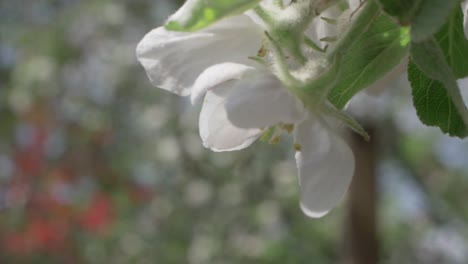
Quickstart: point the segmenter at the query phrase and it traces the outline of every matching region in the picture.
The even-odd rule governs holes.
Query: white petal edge
[[[298,99],[288,92],[286,87],[270,72],[259,69],[258,71],[252,72],[244,78],[235,82],[231,90],[227,96],[225,105],[228,118],[235,126],[242,128],[259,128],[272,126],[279,123],[288,124],[293,124],[303,120],[306,114],[304,106]]]
[[[461,2],[461,6],[463,14],[464,19],[463,20],[463,24],[465,36],[468,40],[468,0],[465,0]]]
[[[199,5],[198,0],[186,0],[184,4],[173,14],[168,18],[168,22],[173,21],[178,21],[182,24],[186,24],[188,19],[192,18],[192,10],[196,8],[197,5]]]
[[[157,28],[148,33],[139,43],[136,48],[137,58],[145,69],[151,83],[155,86],[183,96],[190,94],[192,86],[200,74],[207,68],[213,65],[226,62],[249,63],[248,57],[256,55],[261,46],[263,34],[260,28],[245,14],[224,19],[202,30],[191,33],[169,31],[162,27]]]
[[[247,65],[235,63],[231,63],[227,63],[217,64],[208,68],[200,74],[192,88],[191,99],[192,104],[194,104],[207,92],[211,89],[224,82],[235,79],[240,79],[246,74],[255,71],[255,68]]]
[[[246,148],[252,144],[262,133],[262,129],[244,129],[236,127],[228,120],[224,105],[226,97],[234,81],[229,81],[221,84],[217,87],[206,94],[200,115],[199,122],[199,129],[201,138],[204,146],[216,152],[240,150]]]
[[[311,116],[297,127],[295,137],[296,142],[301,145],[301,150],[296,152],[296,161],[298,169],[301,194],[301,209],[308,217],[318,218],[325,215],[341,201],[351,182],[354,171],[354,154],[344,140],[332,131],[329,131],[320,121],[316,120]]]

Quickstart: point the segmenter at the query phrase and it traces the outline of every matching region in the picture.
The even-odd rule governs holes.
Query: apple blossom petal
[[[249,63],[248,57],[256,55],[261,46],[263,34],[260,28],[246,15],[239,15],[222,20],[205,29],[193,33],[173,32],[161,27],[154,29],[141,40],[137,47],[137,57],[145,69],[149,78],[153,85],[180,95],[189,95],[193,84],[198,77],[206,68],[219,63],[228,62]]]
[[[224,105],[228,93],[235,81],[228,81],[220,85],[206,94],[200,115],[199,122],[199,129],[201,138],[205,147],[217,152],[226,151],[231,151],[243,149],[251,145],[263,132],[259,129],[244,129],[236,127],[228,120]]]
[[[168,18],[168,21],[178,21],[182,24],[185,24],[189,21],[186,21],[192,17],[193,10],[196,8],[198,0],[186,0],[182,6],[173,14]]]
[[[465,36],[468,40],[468,0],[464,0],[463,2],[462,0],[461,6],[464,18],[463,23],[464,30]]]
[[[195,104],[206,92],[220,84],[227,81],[235,79],[240,79],[246,74],[250,72],[254,72],[255,68],[247,65],[227,62],[225,63],[217,64],[208,68],[200,74],[192,88],[191,99],[192,104]]]
[[[225,106],[228,118],[235,126],[242,128],[259,128],[271,126],[280,123],[289,124],[293,124],[304,119],[306,112],[302,103],[296,98],[288,92],[286,87],[273,75],[267,71],[257,70],[256,74],[250,74],[244,78],[236,82],[227,97]]]
[[[337,205],[344,195],[350,184],[354,171],[354,154],[344,140],[333,132],[326,129],[319,120],[314,120],[311,116],[297,127],[296,131],[295,140],[300,146],[300,150],[296,152],[296,161],[299,173],[299,178],[301,193],[301,208],[307,216],[316,218],[321,217],[328,213],[333,207]]]

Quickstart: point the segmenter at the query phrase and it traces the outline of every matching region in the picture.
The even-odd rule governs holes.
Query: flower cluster
[[[153,30],[142,39],[137,48],[137,55],[153,85],[182,96],[190,96],[193,104],[203,100],[199,121],[199,131],[204,146],[214,151],[227,151],[240,150],[249,146],[258,138],[268,136],[271,143],[276,143],[282,133],[293,133],[295,154],[299,176],[301,208],[305,214],[311,217],[321,217],[331,210],[343,197],[351,181],[354,170],[354,156],[349,147],[336,131],[334,117],[338,112],[326,99],[326,91],[318,92],[312,96],[303,94],[301,86],[317,76],[328,66],[325,56],[339,34],[345,30],[360,6],[360,1],[349,1],[344,5],[335,5],[333,1],[264,1],[254,8],[242,14],[225,18],[196,32],[176,32],[160,27]],[[187,13],[194,1],[188,0],[169,20],[179,19]]]

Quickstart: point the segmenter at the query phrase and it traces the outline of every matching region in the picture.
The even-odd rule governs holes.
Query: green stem
[[[266,30],[265,32],[266,37],[269,41],[270,46],[272,49],[273,55],[276,63],[274,64],[276,67],[277,72],[279,76],[277,77],[288,87],[297,87],[299,84],[298,80],[293,76],[291,74],[288,68],[287,63],[285,60],[286,57],[283,51],[279,45],[271,36]]]
[[[269,26],[270,26],[274,25],[275,21],[275,20],[259,3],[254,9],[255,13]]]

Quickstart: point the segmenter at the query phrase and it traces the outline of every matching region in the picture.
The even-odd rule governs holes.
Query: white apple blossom
[[[307,111],[300,101],[288,92],[286,87],[273,75],[265,69],[248,66],[240,64],[225,63],[212,66],[201,74],[194,86],[192,96],[192,100],[199,98],[206,92],[199,123],[201,137],[205,146],[216,151],[236,150],[247,147],[262,134],[262,128],[276,126],[276,129],[288,130],[288,125],[294,124],[294,139],[296,151],[296,161],[298,169],[301,192],[301,207],[308,216],[315,217],[320,217],[324,215],[341,200],[351,181],[354,169],[354,155],[343,139],[330,128],[332,124],[319,113],[315,113]],[[225,72],[229,72],[230,81],[214,81],[214,77]]]
[[[243,14],[222,20],[202,30],[192,33],[170,32],[161,27],[152,31],[144,37],[137,47],[137,56],[144,67],[153,85],[180,95],[190,95],[193,103],[204,96],[199,122],[200,135],[204,146],[215,151],[226,151],[239,150],[249,146],[269,128],[275,129],[275,138],[283,130],[290,132],[294,130],[294,141],[301,193],[301,207],[305,214],[311,217],[322,217],[341,200],[351,181],[354,170],[354,156],[347,144],[336,132],[331,121],[319,108],[306,108],[301,100],[294,95],[272,72],[268,67],[248,58],[258,54],[263,47],[265,24],[255,22],[259,19]],[[311,39],[318,42],[332,32],[329,25],[321,19],[316,19],[308,33]],[[311,51],[309,55],[316,58],[318,52]],[[265,60],[269,60],[269,55],[263,55]],[[175,15],[181,14],[180,9]]]

